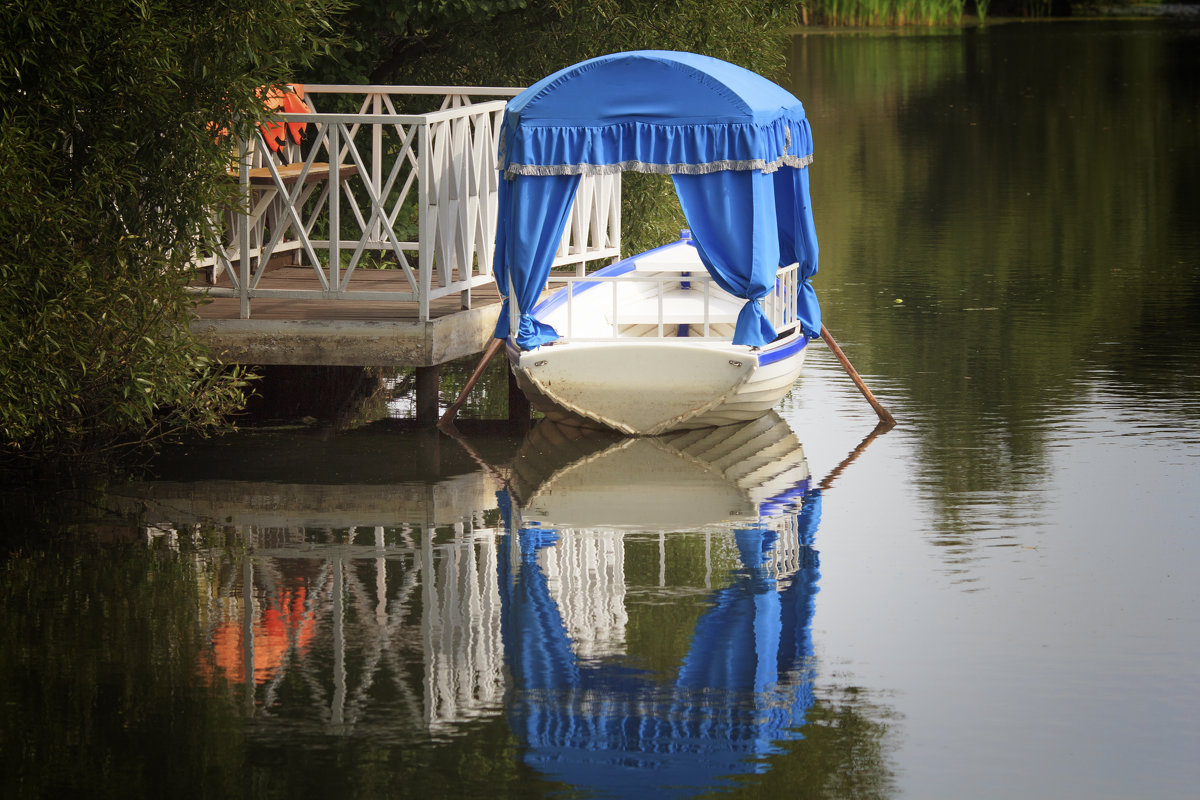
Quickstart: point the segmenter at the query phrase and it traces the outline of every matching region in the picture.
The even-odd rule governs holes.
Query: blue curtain
[[[761,346],[773,341],[777,333],[766,317],[760,302],[773,288],[780,257],[780,248],[775,211],[775,189],[772,175],[756,170],[738,170],[695,175],[676,174],[672,176],[680,203],[703,262],[719,286],[734,295],[748,300],[739,314],[733,339],[734,344]]]
[[[518,300],[519,326],[516,342],[524,351],[559,338],[553,327],[534,319],[530,314],[546,283],[580,179],[578,175],[532,176],[521,175],[509,180],[500,180],[498,203],[498,227],[494,261],[494,274],[498,288],[505,298],[494,334],[495,338],[506,339],[509,335],[509,302],[507,298],[510,274]]]
[[[810,199],[808,168],[783,167],[774,173],[775,195],[775,211],[778,222],[780,249],[780,267],[798,262],[801,282],[798,300],[798,316],[804,333],[810,338],[819,338],[821,325],[820,306],[810,280],[818,271],[818,244]]]
[[[518,579],[514,582],[510,548],[506,546],[499,548],[498,568],[502,602],[501,633],[507,662],[517,686],[525,690],[558,689],[577,685],[579,681],[579,668],[558,607],[549,591],[547,578],[537,562],[537,550],[552,545],[558,538],[557,530],[533,529],[509,533],[519,538],[521,566]]]
[[[774,546],[777,534],[765,527],[736,530],[735,536],[743,567],[737,582],[714,593],[712,606],[697,622],[691,646],[680,669],[677,685],[693,689],[716,689],[755,692],[767,692],[778,680],[777,655],[781,632],[781,615],[779,595],[774,581],[764,570],[764,560]]]
[[[555,172],[572,172],[589,165],[696,165],[729,162],[758,162],[760,168],[786,157],[802,157],[812,153],[808,122],[801,102],[786,89],[742,67],[707,56],[673,51],[635,51],[607,55],[575,64],[540,80],[507,103],[501,137],[502,168],[526,174],[545,174],[541,167],[556,166]]]
[[[725,171],[699,175],[673,175],[677,194],[702,259],[719,285],[730,293],[748,300],[739,315],[732,343],[759,346],[770,343],[777,335],[759,303],[773,288],[778,267],[799,263],[801,283],[797,309],[803,332],[812,339],[820,336],[820,307],[810,280],[818,269],[818,247],[809,195],[809,170],[784,166],[769,175],[757,170]]]
[[[502,295],[507,293],[509,272],[516,276],[519,309],[503,308],[495,334],[500,339],[509,334],[508,313],[520,313],[517,343],[526,350],[558,338],[552,328],[527,316],[542,289],[562,231],[579,174],[591,174],[603,167],[674,173],[675,186],[702,258],[720,287],[746,300],[735,327],[734,343],[762,347],[777,335],[759,303],[773,289],[778,266],[801,264],[800,322],[806,336],[820,336],[820,311],[809,279],[817,272],[817,245],[809,199],[807,165],[812,159],[812,135],[802,104],[789,91],[743,68],[702,55],[665,51],[632,51],[590,59],[545,77],[508,102],[500,136],[500,169],[507,178],[500,188],[495,274]]]
[[[814,701],[810,627],[817,576],[815,554],[784,588],[765,569],[778,534],[761,525],[735,532],[741,567],[731,584],[711,594],[710,607],[697,622],[689,649],[674,683],[665,683],[622,658],[578,659],[536,554],[557,540],[557,531],[527,529],[508,533],[519,538],[518,551],[507,541],[500,547],[497,566],[502,606],[502,638],[512,682],[507,704],[509,721],[528,765],[588,796],[634,796],[718,790],[733,776],[765,770],[764,756],[778,751],[780,742],[801,738],[806,714]]]
[[[804,333],[812,339],[820,336],[821,316],[818,300],[810,281],[818,270],[818,246],[809,195],[809,176],[806,168],[783,167],[767,175],[758,170],[722,171],[699,175],[673,175],[676,191],[699,252],[710,273],[722,289],[747,300],[738,318],[732,343],[761,347],[775,339],[776,332],[764,312],[760,301],[773,290],[777,268],[796,262],[800,265],[799,317]],[[580,180],[578,175],[519,176],[501,181],[499,189],[499,221],[494,272],[498,287],[506,294],[510,273],[517,293],[520,312],[517,344],[526,351],[558,338],[557,331],[528,314],[545,285]],[[509,337],[509,306],[505,298],[494,334],[497,339]]]

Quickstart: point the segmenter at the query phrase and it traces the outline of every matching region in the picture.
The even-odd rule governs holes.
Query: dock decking
[[[251,319],[239,319],[239,300],[234,297],[209,298],[199,308],[191,329],[224,361],[252,364],[387,366],[428,367],[482,352],[491,338],[500,307],[500,296],[493,283],[472,289],[469,309],[463,309],[459,294],[430,301],[429,320],[421,320],[417,302],[355,300],[350,296],[337,299],[318,299],[255,297]],[[289,265],[264,274],[258,288],[320,291],[319,280],[311,267]],[[400,270],[363,270],[355,271],[354,286],[364,291],[406,290],[407,280]]]
[[[277,120],[304,132],[301,138],[285,142],[286,153],[274,153],[257,127],[235,147],[236,175],[246,202],[244,209],[214,219],[211,240],[196,254],[194,290],[207,296],[190,328],[221,361],[251,365],[415,367],[419,421],[436,421],[439,366],[483,351],[491,340],[501,301],[491,277],[500,181],[497,153],[505,101],[522,90],[516,87],[448,87],[312,85],[294,87],[308,113],[278,113]],[[584,270],[586,264],[620,254],[620,175],[582,177],[555,259],[556,266]]]

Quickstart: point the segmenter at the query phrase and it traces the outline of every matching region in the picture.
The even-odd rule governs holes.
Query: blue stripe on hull
[[[768,365],[793,356],[805,348],[809,341],[808,337],[801,334],[797,339],[787,344],[776,349],[770,349],[759,354],[758,362],[760,367]]]

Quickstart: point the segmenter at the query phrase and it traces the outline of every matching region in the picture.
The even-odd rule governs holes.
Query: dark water
[[[385,422],[342,434],[308,430],[242,434],[167,454],[157,480],[108,499],[108,520],[58,531],[10,530],[0,580],[0,792],[5,797],[232,797],[675,796],[1176,798],[1197,796],[1200,744],[1200,237],[1200,30],[1177,24],[1111,22],[995,25],[957,33],[797,37],[788,56],[818,144],[812,187],[822,251],[818,283],[828,326],[902,425],[873,440],[874,416],[822,347],[777,414],[752,429],[637,446],[538,426],[526,437],[465,424],[467,447]]]

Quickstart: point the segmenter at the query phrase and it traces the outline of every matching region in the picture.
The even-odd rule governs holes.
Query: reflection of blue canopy
[[[776,534],[763,526],[738,530],[736,539],[741,565],[730,584],[712,593],[709,608],[696,623],[690,647],[673,681],[662,682],[615,659],[578,660],[537,558],[538,549],[553,544],[555,536],[539,530],[510,531],[519,541],[519,548],[500,547],[502,638],[515,692],[508,704],[511,724],[524,746],[526,763],[578,790],[611,797],[715,789],[731,776],[764,769],[763,758],[778,751],[781,742],[800,738],[805,715],[814,701],[811,626],[819,571],[817,553],[810,548],[816,524],[806,496],[797,523],[803,534],[799,569],[785,579],[776,579],[766,568],[766,560],[777,543]]]
[[[501,181],[494,275],[502,293],[515,292],[520,310],[517,343],[527,349],[558,338],[556,331],[528,315],[545,284],[581,175],[627,170],[670,174],[704,264],[722,289],[748,300],[739,316],[733,343],[760,346],[776,336],[758,303],[773,289],[777,268],[798,262],[802,274],[800,317],[807,336],[819,336],[820,311],[809,279],[817,272],[818,248],[810,205],[807,166],[812,160],[812,136],[801,103],[783,88],[741,67],[709,57],[669,51],[637,51],[600,57],[576,64],[539,81],[507,104],[501,136]],[[507,301],[496,329],[499,339],[509,336]]]

